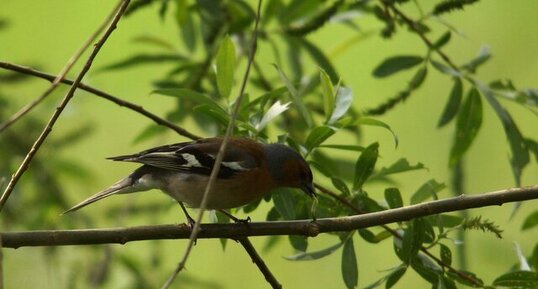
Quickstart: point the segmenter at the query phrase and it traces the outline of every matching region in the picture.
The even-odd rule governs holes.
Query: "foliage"
[[[437,71],[453,84],[447,96],[446,105],[437,122],[439,129],[454,123],[453,145],[446,156],[451,167],[457,166],[468,154],[486,120],[483,116],[486,110],[492,110],[500,122],[509,144],[511,165],[515,184],[520,186],[522,173],[531,163],[531,152],[538,158],[536,141],[522,133],[511,113],[500,100],[505,100],[537,112],[538,94],[535,89],[516,88],[510,79],[487,81],[479,79],[476,72],[490,60],[490,50],[484,47],[476,57],[461,64],[455,63],[442,51],[454,38],[450,25],[437,40],[430,40],[431,23],[446,13],[454,13],[477,1],[450,0],[437,2],[429,12],[414,20],[400,10],[407,6],[418,6],[420,1],[335,1],[267,0],[263,8],[259,42],[273,48],[272,60],[274,68],[260,68],[260,62],[255,58],[253,64],[253,74],[248,80],[251,87],[241,104],[234,133],[266,142],[277,140],[294,148],[305,156],[315,171],[315,180],[326,178],[343,201],[324,195],[320,196],[317,217],[334,217],[399,208],[405,205],[404,197],[394,184],[396,175],[426,168],[422,163],[413,164],[404,157],[387,167],[378,168],[379,143],[375,140],[366,139],[362,132],[363,127],[370,126],[389,132],[398,146],[398,138],[389,125],[376,117],[386,114],[413,95],[426,82],[428,74]],[[167,119],[175,123],[191,120],[208,134],[223,134],[229,121],[240,81],[238,75],[247,57],[251,28],[256,16],[253,4],[242,0],[222,1],[156,1],[140,0],[132,2],[127,15],[136,18],[139,11],[158,4],[158,18],[174,17],[182,44],[179,48],[170,40],[151,35],[136,37],[136,45],[154,48],[154,53],[133,53],[104,66],[99,73],[120,73],[124,70],[151,64],[172,64],[172,69],[154,78],[153,98],[172,97],[177,101],[167,114]],[[404,274],[416,274],[431,284],[432,288],[458,288],[458,284],[476,287],[536,288],[538,281],[536,270],[538,252],[530,257],[531,271],[510,270],[493,280],[480,280],[480,273],[455,269],[451,244],[454,231],[476,229],[492,232],[500,238],[502,230],[491,222],[480,218],[464,219],[455,215],[442,214],[398,223],[394,229],[386,226],[378,232],[368,229],[334,235],[336,241],[327,248],[311,250],[309,244],[316,241],[291,235],[288,240],[297,253],[286,258],[291,261],[312,261],[340,252],[343,285],[353,289],[362,283],[354,243],[359,238],[374,244],[392,239],[396,262],[380,279],[365,288],[374,288],[385,284],[385,289],[396,286]],[[339,76],[338,69],[325,51],[308,36],[331,25],[344,24],[354,33],[361,28],[357,15],[377,19],[383,26],[380,36],[391,39],[398,33],[417,34],[424,42],[426,53],[413,55],[399,54],[389,55],[371,71],[373,77],[382,79],[395,76],[407,70],[413,70],[414,74],[399,92],[374,108],[358,109],[352,106],[354,93]],[[62,187],[55,182],[55,174],[70,173],[81,177],[89,173],[77,164],[55,157],[45,170],[41,159],[34,161],[33,178],[40,180],[41,194],[47,196],[46,201],[36,201],[36,195],[22,199],[12,199],[13,203],[39,204],[28,214],[18,217],[13,209],[2,212],[5,227],[10,227],[10,221],[17,217],[26,229],[37,229],[36,220],[46,220],[50,210],[67,207]],[[253,212],[261,202],[269,202],[272,207],[267,214],[267,221],[311,218],[312,201],[292,190],[282,189],[261,201],[241,208],[246,213]],[[20,127],[16,130],[7,130],[0,142],[0,173],[7,176],[13,170],[16,162],[30,145],[30,139],[21,137],[20,131],[37,133]],[[437,198],[447,185],[430,178],[410,196],[406,203],[415,204]],[[133,274],[133,282],[152,287],[142,264],[124,254],[119,254],[115,263]],[[140,130],[137,142],[155,138],[166,132],[151,125]],[[57,139],[54,143],[56,151],[77,141],[83,136],[75,132]],[[369,195],[368,186],[375,182],[385,185],[384,199],[380,200]],[[523,222],[522,231],[536,227],[538,217],[535,211]],[[337,133],[351,136],[347,143],[335,143],[330,140]],[[21,125],[35,129],[42,121],[26,118]],[[346,161],[331,158],[331,151],[345,152]],[[309,61],[315,63],[315,68],[303,64]],[[140,210],[153,211],[151,204]],[[6,118],[1,106],[0,117]],[[0,95],[0,102],[8,98]],[[268,249],[274,239],[269,238]]]

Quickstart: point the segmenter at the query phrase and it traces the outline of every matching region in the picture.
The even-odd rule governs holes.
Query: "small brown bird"
[[[311,197],[315,197],[312,173],[307,163],[298,153],[289,147],[281,144],[263,144],[246,138],[230,137],[228,142],[225,154],[218,175],[208,199],[207,209],[213,209],[220,210],[242,206],[260,198],[275,188],[284,187],[299,188]],[[115,194],[124,194],[155,189],[159,189],[178,201],[192,225],[193,221],[185,210],[183,203],[195,208],[199,207],[223,138],[217,137],[156,147],[136,154],[108,158],[115,161],[134,162],[144,164],[128,176],[114,184],[110,187],[92,196],[64,212],[68,213],[79,209],[97,201]]]

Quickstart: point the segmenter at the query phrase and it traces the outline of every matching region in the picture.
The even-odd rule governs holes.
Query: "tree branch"
[[[225,238],[236,239],[249,236],[292,235],[302,235],[314,237],[321,233],[341,231],[348,231],[396,222],[401,222],[420,217],[467,209],[498,205],[506,203],[538,199],[538,185],[529,187],[509,189],[469,196],[463,195],[448,199],[433,201],[401,208],[345,217],[319,219],[314,222],[307,220],[267,222],[253,222],[246,226],[242,224],[203,224],[197,238]],[[124,228],[70,230],[48,230],[0,233],[3,247],[12,248],[31,246],[88,245],[114,243],[123,244],[134,241],[162,239],[188,239],[192,230],[186,225],[155,225]]]
[[[167,127],[173,130],[178,134],[193,140],[199,139],[202,137],[197,136],[167,120],[160,117],[146,110],[140,106],[116,97],[108,93],[88,85],[79,82],[78,88],[115,103],[120,106],[128,108],[145,116],[153,121],[157,124]],[[0,68],[2,68],[20,73],[37,77],[53,82],[56,77],[50,74],[33,69],[29,67],[21,66],[16,64],[0,61]],[[73,80],[67,79],[62,79],[60,82],[68,85],[73,85]]]
[[[34,143],[17,170],[12,176],[0,199],[0,213],[18,181],[22,176],[29,166],[33,158],[52,130],[54,125],[66,106],[72,98],[79,84],[85,75],[89,70],[93,61],[108,38],[115,29],[123,13],[130,2],[130,0],[123,0],[117,9],[114,17],[105,31],[103,35],[95,45],[93,50],[87,60],[81,71],[77,76],[73,84],[58,107],[56,109],[44,129]]]
[[[257,266],[264,276],[266,280],[272,287],[272,288],[277,289],[282,288],[282,286],[275,277],[269,269],[263,260],[259,255],[252,244],[248,238],[239,238],[238,240],[244,248],[251,258],[252,260]]]

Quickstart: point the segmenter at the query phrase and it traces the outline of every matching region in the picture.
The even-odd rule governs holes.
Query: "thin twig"
[[[103,35],[95,45],[93,50],[81,71],[76,78],[73,84],[58,107],[56,109],[49,121],[37,139],[14,175],[12,175],[11,179],[3,193],[0,199],[0,213],[13,190],[17,182],[27,169],[31,161],[49,134],[52,130],[52,128],[62,112],[72,98],[77,87],[91,66],[93,61],[104,44],[115,28],[123,13],[131,0],[122,0],[120,5],[114,17],[105,31]]]
[[[255,263],[264,276],[266,280],[274,289],[278,289],[282,288],[282,286],[275,277],[269,269],[261,257],[257,252],[252,244],[247,237],[239,238],[238,240],[249,255],[254,263]]]
[[[26,105],[17,112],[10,117],[0,125],[0,133],[6,129],[29,112],[55,90],[58,85],[65,77],[70,70],[78,60],[81,56],[102,32],[106,28],[108,24],[114,16],[121,2],[118,3],[111,12],[94,32],[87,39],[82,45],[71,57],[58,74],[58,75],[54,77],[51,84],[43,94],[36,99]]]
[[[239,92],[233,111],[220,147],[215,159],[214,165],[207,184],[200,204],[199,213],[189,238],[189,242],[182,258],[175,269],[172,274],[162,287],[162,289],[166,289],[169,288],[179,273],[183,270],[198,236],[200,231],[201,222],[207,206],[208,199],[220,169],[221,162],[222,162],[229,138],[232,133],[234,126],[244,94],[250,71],[256,50],[257,37],[258,33],[258,28],[260,17],[262,0],[258,0],[258,4],[256,18],[249,52],[249,56],[244,76],[243,77]]]
[[[159,125],[167,127],[173,130],[178,134],[193,140],[200,139],[201,137],[191,133],[183,128],[146,110],[142,107],[138,105],[116,97],[108,93],[88,85],[79,82],[78,88],[115,103],[120,106],[128,108],[147,117]],[[20,73],[37,77],[50,81],[54,81],[55,76],[28,67],[6,62],[0,61],[0,67],[8,70],[15,71]],[[73,80],[63,78],[61,82],[68,85],[73,85]]]
[[[508,189],[492,192],[487,192],[469,196],[463,195],[456,197],[413,205],[400,208],[344,217],[317,219],[314,223],[311,219],[305,220],[265,222],[251,222],[246,226],[240,223],[222,224],[203,224],[197,238],[224,238],[237,239],[243,237],[254,236],[292,235],[316,236],[320,233],[347,231],[393,223],[406,221],[417,218],[443,213],[490,206],[499,206],[506,203],[533,200],[538,199],[538,185],[529,187]],[[165,239],[188,239],[192,231],[188,225],[169,224],[171,225],[158,225],[123,228],[72,230],[44,230],[20,232],[6,232],[0,233],[5,248],[16,248],[30,246],[90,245],[112,243],[123,244],[133,241]]]

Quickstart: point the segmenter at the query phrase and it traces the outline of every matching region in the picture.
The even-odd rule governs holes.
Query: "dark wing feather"
[[[214,164],[216,155],[220,147],[221,142],[213,140],[200,140],[202,141],[179,143],[157,147],[143,151],[137,154],[120,156],[108,158],[117,161],[124,161],[140,163],[155,167],[173,171],[179,171],[205,175],[210,175]],[[219,178],[229,178],[239,172],[254,168],[259,165],[250,154],[240,147],[229,145],[223,160],[219,173]]]

